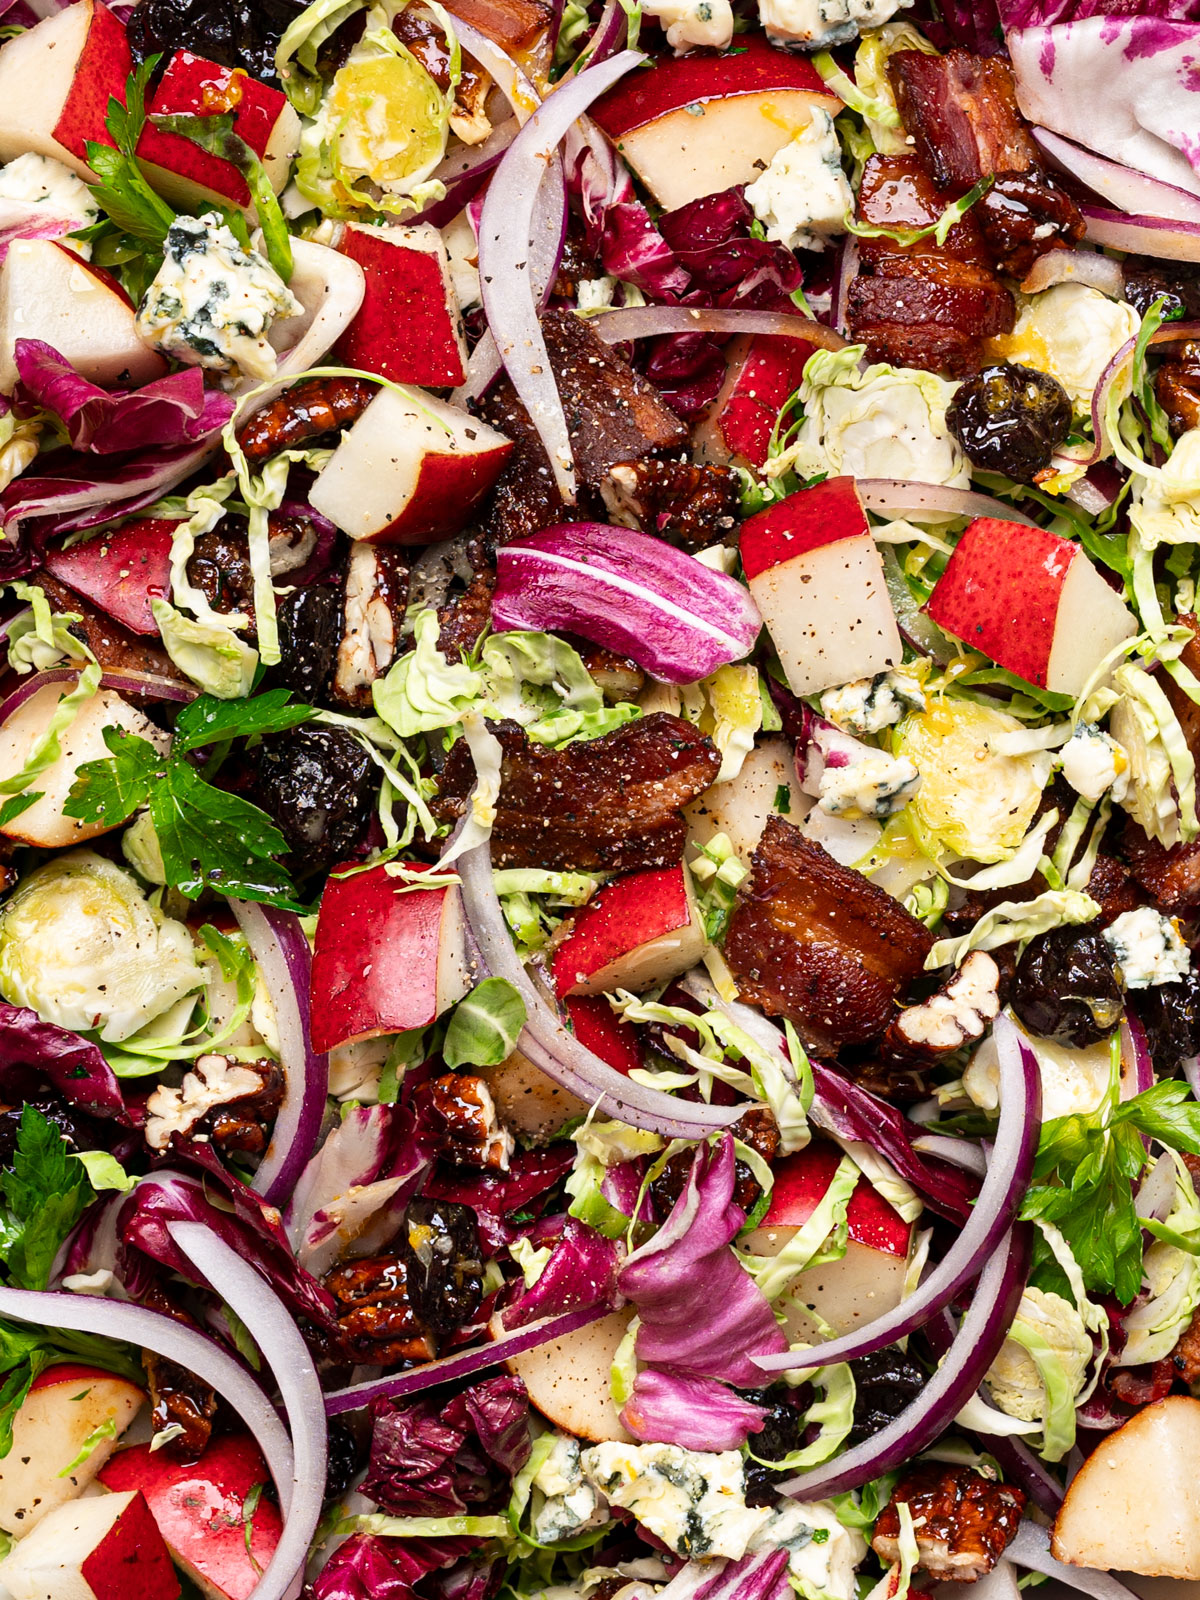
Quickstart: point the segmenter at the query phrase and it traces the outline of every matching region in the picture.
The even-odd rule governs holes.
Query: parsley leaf
[[[114,97],[110,98],[105,123],[114,144],[86,141],[87,160],[99,180],[92,188],[92,197],[119,231],[160,249],[176,214],[151,187],[134,153],[145,124],[145,93],[150,78],[160,58],[156,55],[140,63],[127,79],[124,105]]]
[[[193,899],[207,887],[234,898],[269,902],[297,910],[291,877],[275,858],[287,851],[287,842],[266,813],[247,800],[207,782],[233,740],[291,729],[314,715],[309,706],[289,704],[289,690],[279,689],[243,701],[222,701],[203,695],[179,713],[172,750],[164,756],[146,740],[111,726],[103,731],[110,758],[81,764],[64,808],[67,815],[116,827],[145,805],[149,810],[169,884]],[[188,757],[190,752],[220,745],[203,775]]]
[[[27,1103],[22,1114],[12,1166],[0,1175],[0,1254],[14,1283],[23,1289],[45,1290],[57,1251],[95,1194],[82,1163],[72,1154],[60,1130],[35,1107]]]
[[[1176,1079],[1158,1083],[1129,1101],[1117,1106],[1113,1115],[1114,1125],[1130,1121],[1145,1137],[1157,1139],[1172,1149],[1200,1156],[1200,1104],[1193,1099],[1187,1084]]]
[[[233,113],[219,113],[200,116],[188,114],[155,115],[151,120],[160,131],[184,137],[209,153],[234,165],[244,177],[249,188],[270,263],[286,284],[294,271],[289,233],[277,198],[262,162],[254,151],[234,130]]]

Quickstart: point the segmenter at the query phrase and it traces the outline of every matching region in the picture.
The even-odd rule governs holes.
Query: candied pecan
[[[725,955],[746,999],[769,1013],[789,1016],[807,1047],[823,1051],[850,1043],[864,1043],[884,1033],[900,992],[920,974],[934,937],[894,899],[860,874],[840,865],[818,844],[806,838],[797,827],[773,813],[753,857],[753,871],[739,893],[725,943]]]
[[[214,528],[196,537],[186,568],[188,581],[202,592],[213,609],[223,613],[237,612],[253,618],[254,579],[250,564],[248,536],[242,519],[226,517]]]
[[[408,595],[409,567],[400,550],[352,540],[343,595],[341,637],[337,650],[331,697],[339,704],[358,709],[370,708],[372,684],[385,673],[397,656]]]
[[[136,635],[64,584],[43,571],[31,575],[29,580],[44,591],[52,613],[74,613],[78,619],[69,625],[71,631],[91,648],[102,668],[108,671],[145,673],[185,682],[184,677],[158,641]]]
[[[1021,173],[1001,173],[976,207],[978,225],[997,270],[1019,279],[1028,275],[1038,257],[1054,249],[1071,248],[1084,236],[1084,220],[1070,195],[1041,168],[1033,168]]]
[[[646,674],[631,658],[619,656],[616,652],[574,636],[569,636],[569,641],[580,656],[588,672],[609,703],[636,701],[645,686]]]
[[[682,545],[687,550],[698,550],[726,539],[737,524],[740,493],[739,480],[731,467],[694,464],[685,460],[650,459],[615,463],[601,491],[613,520],[626,521],[632,515],[643,530]]]
[[[971,1583],[991,1570],[1018,1530],[1027,1496],[1017,1487],[993,1481],[971,1468],[930,1462],[912,1466],[897,1480],[890,1502],[877,1520],[871,1546],[882,1561],[888,1565],[899,1559],[899,1503],[908,1504],[915,1527],[920,1566],[940,1579]]]
[[[445,94],[451,86],[451,54],[446,31],[432,15],[408,5],[396,18],[393,27],[395,34]],[[464,51],[449,120],[451,131],[466,144],[475,145],[486,139],[492,128],[484,107],[492,84],[490,76]]]
[[[1200,340],[1184,340],[1165,346],[1164,351],[1166,358],[1158,369],[1155,380],[1155,393],[1159,404],[1168,416],[1172,433],[1176,438],[1200,425]]]
[[[1123,260],[1124,298],[1144,317],[1160,298],[1166,301],[1161,311],[1167,321],[1193,320],[1200,316],[1200,264],[1172,261],[1159,261],[1148,257],[1130,255]]]
[[[348,425],[360,416],[377,392],[377,386],[364,379],[339,376],[335,378],[309,378],[293,385],[253,415],[237,432],[237,443],[251,466],[258,466],[282,450],[296,448]]]
[[[168,1359],[145,1349],[141,1356],[152,1406],[152,1425],[156,1433],[177,1425],[183,1430],[164,1446],[177,1459],[194,1460],[202,1454],[210,1439],[218,1402],[215,1392],[188,1370]],[[159,1285],[151,1284],[139,1297],[141,1304],[190,1328],[196,1327],[193,1320]]]
[[[991,956],[982,951],[973,951],[935,995],[900,1012],[889,1028],[884,1043],[886,1049],[901,1059],[929,1062],[981,1039],[987,1027],[999,1013],[999,969]]]
[[[217,1052],[200,1056],[177,1088],[159,1084],[147,1100],[144,1136],[148,1147],[159,1152],[169,1149],[173,1134],[185,1138],[210,1138],[222,1149],[258,1154],[266,1148],[270,1129],[282,1099],[284,1077],[277,1063],[267,1059],[241,1063]]]
[[[755,1150],[769,1165],[778,1155],[780,1139],[779,1128],[772,1113],[765,1107],[752,1107],[739,1118],[729,1130],[737,1140]],[[669,1213],[685,1188],[692,1165],[691,1150],[680,1152],[668,1159],[659,1175],[650,1185],[650,1194],[658,1215],[663,1218]],[[760,1199],[762,1190],[749,1165],[739,1158],[735,1161],[735,1177],[732,1202],[749,1215]]]
[[[490,1091],[482,1079],[474,1075],[451,1072],[422,1083],[414,1093],[413,1103],[420,1111],[426,1132],[437,1155],[453,1165],[501,1172],[507,1170],[514,1145],[513,1136],[500,1124]]]
[[[433,1359],[437,1353],[434,1341],[422,1323],[411,1301],[407,1262],[398,1255],[372,1257],[341,1264],[327,1273],[323,1284],[337,1302],[336,1343],[344,1360],[388,1366],[403,1362],[417,1363]]]
[[[459,596],[440,608],[438,614],[440,628],[437,648],[449,661],[454,662],[473,651],[490,623],[492,598],[496,584],[496,569],[481,565],[475,572],[466,590]]]
[[[888,60],[888,73],[902,119],[918,158],[938,187],[959,195],[990,174],[1022,172],[1039,164],[1038,151],[1019,112],[1011,65],[999,56],[979,57],[959,48],[939,57],[912,50],[895,52]]]
[[[681,809],[713,783],[721,761],[711,741],[686,721],[659,711],[596,739],[558,749],[532,743],[518,724],[506,720],[491,726],[503,749],[501,786],[492,833],[492,859],[497,866],[536,866],[570,870],[618,870],[673,865],[682,858],[688,833]],[[440,777],[440,794],[431,807],[438,820],[453,824],[464,812],[475,781],[474,763],[464,739],[452,746]]]

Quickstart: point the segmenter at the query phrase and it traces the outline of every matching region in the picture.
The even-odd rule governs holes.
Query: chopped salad
[[[1042,1583],[1128,1600],[1146,1579],[1200,1581],[1200,967],[1200,192],[1194,0],[274,0],[0,0],[0,1576],[3,1600],[893,1600],[984,1579],[993,1600]]]

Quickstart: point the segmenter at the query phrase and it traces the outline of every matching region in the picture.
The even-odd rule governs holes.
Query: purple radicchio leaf
[[[98,1047],[70,1031],[40,1019],[35,1011],[0,1002],[0,1080],[6,1093],[22,1099],[41,1072],[64,1098],[93,1116],[129,1121],[117,1079]]]
[[[338,1547],[306,1591],[307,1600],[413,1600],[415,1582],[437,1569],[455,1566],[477,1541],[462,1538],[409,1540],[355,1533]]]
[[[768,1414],[765,1409],[746,1400],[726,1386],[709,1379],[686,1377],[647,1367],[638,1373],[631,1393],[621,1413],[621,1421],[634,1438],[643,1442],[662,1442],[697,1451],[720,1451],[740,1449],[751,1433],[761,1430]]]
[[[503,1316],[504,1326],[513,1331],[541,1317],[587,1307],[602,1302],[615,1307],[619,1299],[616,1288],[618,1262],[615,1242],[575,1218],[567,1218],[547,1263],[536,1281]]]

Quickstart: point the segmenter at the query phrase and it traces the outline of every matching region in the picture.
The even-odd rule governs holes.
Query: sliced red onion
[[[584,49],[585,65],[593,65],[609,59],[624,44],[628,34],[628,17],[619,0],[605,0],[605,4],[593,32]]]
[[[186,703],[196,698],[199,692],[194,686],[180,683],[152,674],[124,673],[104,673],[101,678],[101,687],[130,696]],[[0,704],[0,726],[42,689],[52,684],[75,685],[82,669],[63,666],[36,673],[24,680]]]
[[[977,1389],[1004,1341],[1025,1286],[1032,1252],[1032,1228],[1022,1222],[1005,1235],[986,1263],[949,1353],[915,1400],[891,1424],[829,1462],[779,1485],[779,1492],[804,1501],[818,1500],[857,1487],[914,1458],[942,1433]]]
[[[1000,1114],[987,1174],[969,1217],[944,1257],[912,1294],[890,1312],[841,1337],[807,1351],[753,1357],[756,1365],[771,1373],[846,1361],[878,1350],[912,1334],[944,1309],[979,1273],[1011,1226],[1032,1175],[1041,1119],[1041,1078],[1035,1054],[1009,1019],[1001,1015],[994,1026],[1000,1077]]]
[[[1143,215],[1175,221],[1200,223],[1200,197],[1166,182],[1107,159],[1045,128],[1035,126],[1032,130],[1034,137],[1061,169],[1084,184],[1121,211],[1131,215]]]
[[[1131,1012],[1126,1012],[1121,1029],[1121,1050],[1122,1068],[1120,1084],[1120,1099],[1124,1101],[1144,1092],[1152,1087],[1156,1081],[1154,1068],[1147,1038],[1141,1021]]]
[[[1132,253],[1148,255],[1155,258],[1195,262],[1200,260],[1200,221],[1185,222],[1144,215],[1132,215],[1084,203],[1080,208],[1085,222],[1085,236],[1094,243]]]
[[[1049,1530],[1025,1519],[1021,1524],[1015,1538],[1005,1551],[1005,1557],[1019,1567],[1044,1574],[1088,1595],[1094,1600],[1138,1600],[1137,1594],[1109,1573],[1062,1563],[1051,1554]]]
[[[444,184],[446,192],[442,200],[430,202],[413,220],[442,228],[451,223],[473,197],[498,164],[519,130],[519,122],[514,118],[510,118],[492,131],[484,142],[477,146],[460,148],[431,175]]]
[[[994,518],[1030,527],[1037,526],[1029,518],[1008,504],[974,491],[941,485],[882,479],[859,479],[857,485],[863,504],[868,510],[898,514],[928,512],[958,516]]]
[[[700,1139],[736,1121],[744,1107],[721,1107],[679,1100],[664,1092],[634,1083],[581,1044],[532,983],[516,953],[494,888],[489,841],[465,853],[457,862],[465,911],[484,965],[491,975],[504,978],[519,990],[528,1014],[518,1047],[533,1066],[589,1104],[596,1104],[605,1116],[673,1138]]]
[[[1098,252],[1070,249],[1050,251],[1039,257],[1020,286],[1023,293],[1034,294],[1061,283],[1081,283],[1115,299],[1122,298],[1124,287],[1124,272],[1120,262]]]
[[[325,1412],[331,1416],[364,1408],[377,1400],[407,1397],[443,1383],[460,1380],[541,1345],[566,1336],[609,1314],[611,1307],[608,1301],[543,1319],[482,1347],[461,1351],[404,1372],[393,1374],[331,1392],[324,1397]]]
[[[762,334],[796,338],[821,348],[836,351],[847,348],[847,340],[831,328],[806,318],[782,313],[732,308],[728,309],[649,305],[603,312],[591,319],[592,326],[602,339],[611,344],[658,336],[701,332],[719,334]]]
[[[989,1437],[988,1452],[994,1456],[1007,1477],[1025,1490],[1031,1501],[1050,1516],[1056,1514],[1065,1496],[1064,1488],[1041,1459],[1019,1438]]]
[[[848,302],[850,286],[858,272],[860,257],[857,239],[853,234],[847,234],[843,240],[835,271],[831,296],[832,319],[834,329],[840,336],[847,337],[849,332],[848,311]]]
[[[300,1593],[306,1560],[321,1514],[326,1481],[327,1436],[319,1381],[310,1354],[291,1314],[266,1286],[257,1271],[203,1223],[171,1222],[166,1225],[171,1238],[204,1279],[219,1286],[222,1299],[241,1320],[269,1366],[282,1399],[291,1434],[294,1463],[292,1481],[277,1484],[285,1520],[279,1545],[254,1589],[254,1600],[291,1600]]]
[[[1125,375],[1132,362],[1136,351],[1137,338],[1127,341],[1114,355],[1103,372],[1093,392],[1091,407],[1091,418],[1095,443],[1091,454],[1078,464],[1092,468],[1108,453],[1109,445],[1105,420],[1109,397],[1114,387]],[[1200,322],[1166,324],[1159,328],[1151,337],[1149,343],[1151,347],[1164,343],[1200,338]]]
[[[296,915],[252,902],[230,899],[229,904],[262,975],[274,1007],[285,1090],[268,1148],[251,1185],[269,1204],[282,1205],[289,1198],[316,1147],[328,1094],[328,1057],[312,1050],[310,1019],[311,948]]]
[[[1111,506],[1120,487],[1120,481],[1111,489],[1098,480],[1098,463],[1067,489],[1065,497],[1091,516],[1099,516]]]
[[[567,630],[631,658],[660,681],[691,684],[750,653],[761,629],[761,618],[745,586],[657,538],[630,529],[595,523],[560,524],[502,546],[497,557],[498,582],[492,603],[492,620],[496,629]]]
[[[980,1146],[967,1139],[935,1135],[923,1135],[913,1139],[913,1148],[919,1152],[948,1162],[985,1178],[988,1168],[988,1158]]]
[[[527,409],[547,453],[561,495],[567,503],[574,503],[576,486],[568,428],[538,318],[538,296],[531,274],[531,253],[536,249],[535,212],[540,187],[570,126],[596,98],[645,57],[628,50],[565,81],[531,118],[509,149],[489,185],[481,217],[479,263],[482,300],[491,333],[517,393]],[[565,190],[558,162],[558,180],[562,195],[565,228]]]

